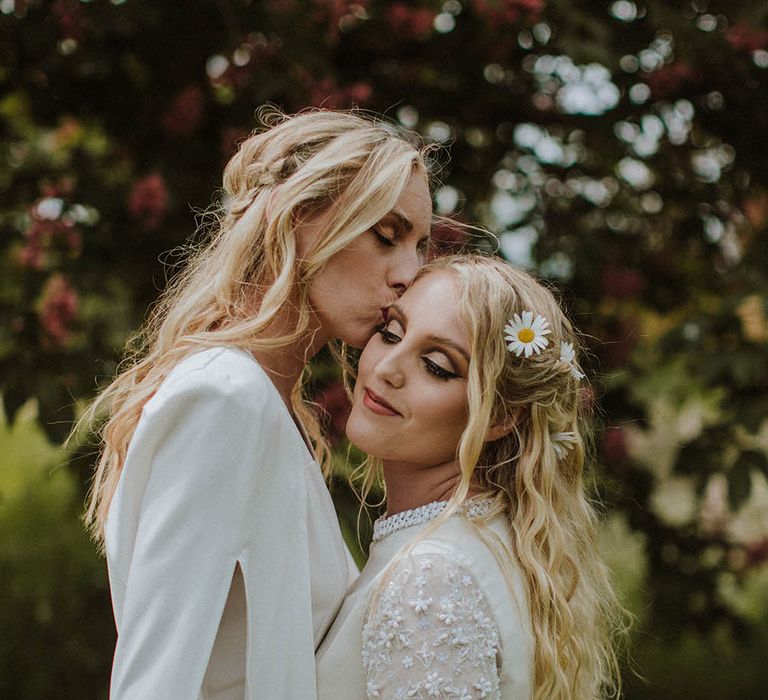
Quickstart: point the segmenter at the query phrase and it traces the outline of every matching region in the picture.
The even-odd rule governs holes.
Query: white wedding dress
[[[482,540],[468,518],[489,508],[488,501],[472,501],[421,540],[405,555],[401,550],[425,531],[444,508],[445,502],[431,504],[377,521],[368,563],[349,591],[338,617],[317,653],[318,696],[320,700],[404,700],[408,698],[472,700],[476,698],[528,700],[533,692],[533,643],[525,591],[517,565],[511,561],[513,579],[509,587],[490,548]],[[496,517],[482,528],[509,547],[509,538],[502,515]]]

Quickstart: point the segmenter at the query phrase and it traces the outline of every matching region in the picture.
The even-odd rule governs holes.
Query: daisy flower
[[[566,453],[572,449],[577,440],[577,435],[573,432],[570,431],[566,432],[561,432],[553,433],[550,437],[551,442],[559,460],[563,458]]]
[[[581,372],[576,364],[575,359],[576,354],[572,343],[566,342],[561,342],[561,348],[560,361],[569,366],[571,375],[578,381],[582,380],[586,375],[582,372]]]
[[[521,315],[516,313],[504,329],[505,339],[508,343],[507,348],[518,357],[522,356],[529,357],[533,354],[538,354],[547,346],[549,341],[546,337],[551,331],[547,320],[540,315],[536,315],[535,319],[532,311],[523,311]]]

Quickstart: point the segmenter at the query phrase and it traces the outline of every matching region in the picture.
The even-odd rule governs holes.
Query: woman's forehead
[[[418,278],[404,294],[397,303],[393,306],[409,325],[420,328],[433,334],[439,333],[456,339],[465,337],[459,315],[459,290],[455,277],[447,271],[435,271]]]

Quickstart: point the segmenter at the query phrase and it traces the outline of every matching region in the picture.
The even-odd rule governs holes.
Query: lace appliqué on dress
[[[362,657],[369,699],[390,700],[449,698],[453,700],[500,699],[497,657],[499,646],[498,631],[485,598],[470,571],[438,554],[409,556],[396,566],[369,611],[363,629]]]

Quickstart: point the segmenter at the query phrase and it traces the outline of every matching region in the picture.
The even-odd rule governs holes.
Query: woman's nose
[[[402,295],[411,284],[422,263],[421,256],[417,249],[408,247],[404,249],[392,266],[389,277],[389,286],[397,292],[398,296]]]
[[[400,388],[403,386],[405,377],[397,351],[395,349],[380,358],[374,369],[374,374],[381,380],[394,388]]]

